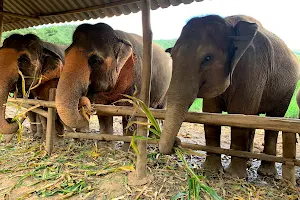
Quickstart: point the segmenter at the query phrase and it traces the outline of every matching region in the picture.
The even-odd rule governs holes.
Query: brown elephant
[[[78,109],[79,101],[85,94],[92,103],[110,104],[123,98],[122,94],[133,95],[136,90],[138,95],[141,88],[141,68],[142,60],[143,40],[141,36],[134,34],[112,29],[109,25],[103,23],[99,23],[94,25],[86,24],[78,26],[73,35],[73,42],[66,51],[66,62],[59,81],[57,91],[56,101],[58,113],[63,122],[68,126],[74,128],[82,128],[88,126],[89,122],[79,113]],[[160,108],[164,106],[165,102],[165,95],[168,88],[171,77],[172,65],[172,60],[159,45],[153,43],[153,59],[152,78],[150,97],[150,106],[154,108]],[[113,116],[104,116],[98,115],[101,132],[113,134]],[[125,128],[127,124],[127,120],[123,118],[123,127]]]
[[[17,34],[13,34],[3,41],[3,45],[0,49],[0,71],[2,72],[1,87],[0,92],[1,98],[0,100],[2,105],[6,104],[8,93],[13,92],[17,89],[18,91],[18,97],[23,97],[22,90],[22,79],[18,72],[19,69],[22,73],[25,80],[25,90],[30,91],[29,98],[39,97],[39,99],[48,100],[48,95],[50,87],[56,87],[64,61],[64,51],[67,46],[58,46],[41,40],[36,36],[32,34],[23,35]],[[18,129],[18,125],[15,123],[8,123],[5,119],[5,106],[0,108],[1,115],[0,118],[0,130],[2,133],[9,134],[14,132]],[[28,116],[32,122],[39,121],[41,117],[29,111]],[[37,133],[38,127],[31,123],[31,131],[35,134],[39,135],[42,133]],[[62,125],[59,122],[57,126]]]
[[[288,107],[299,77],[299,64],[293,53],[279,37],[267,30],[255,19],[245,16],[232,16],[224,18],[214,15],[207,16],[191,19],[184,27],[180,36],[171,52],[173,60],[173,70],[171,82],[167,94],[168,98],[166,116],[162,136],[159,143],[160,152],[166,154],[171,153],[179,129],[190,106],[196,98],[204,98],[203,107],[203,112],[220,113],[224,111],[235,114],[257,115],[263,113],[272,117],[283,117]],[[249,151],[252,145],[255,129],[231,127],[231,149]],[[206,145],[220,147],[221,126],[204,125]],[[247,159],[232,157],[230,166],[226,170],[229,174],[243,178],[247,176],[246,167]],[[276,147],[278,131],[265,130],[264,153],[276,156]],[[205,171],[219,172],[222,168],[220,155],[209,153],[203,166]],[[276,175],[275,162],[262,161],[258,172],[263,175]]]

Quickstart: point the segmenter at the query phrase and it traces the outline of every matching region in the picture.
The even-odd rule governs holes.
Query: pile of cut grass
[[[24,133],[21,141],[19,144],[15,138],[10,145],[0,144],[0,199],[4,198],[11,199],[106,199],[143,199],[147,200],[154,199],[188,199],[189,193],[191,193],[189,184],[194,184],[193,180],[187,175],[185,164],[175,155],[166,156],[158,153],[157,147],[149,146],[148,151],[148,172],[154,175],[154,180],[146,186],[134,187],[127,185],[127,175],[135,166],[136,155],[132,152],[124,152],[119,149],[121,143],[116,143],[117,148],[111,148],[109,144],[103,143],[99,144],[97,149],[93,141],[76,142],[72,139],[65,139],[57,144],[51,157],[46,156],[44,145],[38,141],[34,141],[28,134]],[[210,180],[203,178],[203,181],[219,195],[224,199],[295,199],[300,198],[299,192],[299,188],[294,188],[288,184],[279,181],[275,181],[264,185],[255,185],[242,180],[218,177],[218,178]],[[203,176],[200,166],[200,164],[204,159],[204,155],[199,152],[195,155],[187,154],[183,155],[190,168],[197,172],[197,176]],[[199,194],[199,199],[213,199],[207,194],[203,192]]]

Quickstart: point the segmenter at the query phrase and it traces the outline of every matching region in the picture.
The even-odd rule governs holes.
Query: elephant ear
[[[165,51],[166,53],[170,53],[170,55],[173,47],[169,47],[171,48],[167,48]]]
[[[65,61],[64,56],[65,58],[65,52],[64,52],[66,48],[66,46],[58,45],[53,44],[48,42],[42,41],[41,40],[41,45],[43,49],[44,54],[45,53],[50,52],[59,58],[62,61],[63,65]]]
[[[119,39],[119,49],[116,56],[117,64],[117,68],[115,69],[119,72],[120,72],[122,68],[125,64],[128,59],[133,55],[133,50],[132,46],[130,42],[124,39]]]
[[[255,23],[251,23],[244,21],[240,21],[235,25],[234,30],[234,35],[229,37],[232,39],[232,48],[231,63],[229,72],[231,77],[236,66],[244,54],[256,35],[258,27],[259,26]]]

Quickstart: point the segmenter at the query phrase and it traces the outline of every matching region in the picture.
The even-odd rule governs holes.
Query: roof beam
[[[16,18],[31,20],[40,20],[40,17],[31,16],[19,14],[5,11],[0,11],[0,14],[4,16],[8,16]]]
[[[66,11],[56,12],[48,14],[41,14],[40,17],[48,17],[53,16],[64,15],[78,13],[84,12],[93,11],[105,8],[109,8],[118,6],[127,4],[140,2],[142,0],[119,0],[121,1],[110,2],[112,3],[107,3],[95,6],[88,7],[74,10],[70,10]]]

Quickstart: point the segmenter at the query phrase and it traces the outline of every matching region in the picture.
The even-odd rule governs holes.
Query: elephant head
[[[120,73],[133,54],[132,46],[130,42],[121,37],[120,33],[112,29],[109,25],[103,23],[99,23],[94,25],[85,24],[78,26],[73,35],[73,42],[66,51],[66,62],[58,84],[56,100],[58,114],[64,123],[68,126],[74,128],[82,128],[88,126],[88,122],[87,119],[81,116],[78,109],[80,99],[87,94],[87,95],[91,100],[95,94],[110,92],[115,86],[118,80]],[[91,102],[83,101],[88,104]]]
[[[229,86],[231,81],[231,77],[237,64],[251,43],[257,32],[257,24],[241,21],[233,26],[228,23],[221,17],[212,15],[200,18],[192,18],[184,27],[179,38],[171,51],[171,55],[173,60],[173,69],[171,82],[167,94],[168,99],[167,106],[166,117],[161,138],[159,144],[159,148],[161,153],[167,154],[171,153],[175,140],[177,134],[190,106],[197,97],[202,98],[213,98],[223,93]]]
[[[18,125],[15,123],[8,123],[5,119],[5,106],[9,92],[13,92],[17,89],[19,92],[17,97],[22,97],[22,77],[20,76],[18,71],[20,70],[25,80],[25,90],[27,91],[39,83],[43,73],[47,74],[47,79],[51,79],[51,76],[57,76],[57,73],[52,73],[58,66],[62,66],[64,61],[64,51],[57,48],[53,45],[42,41],[36,36],[32,34],[23,35],[13,34],[3,41],[3,45],[0,49],[0,69],[2,77],[0,81],[0,104],[4,106],[0,106],[0,133],[9,134],[14,132],[18,129]]]

